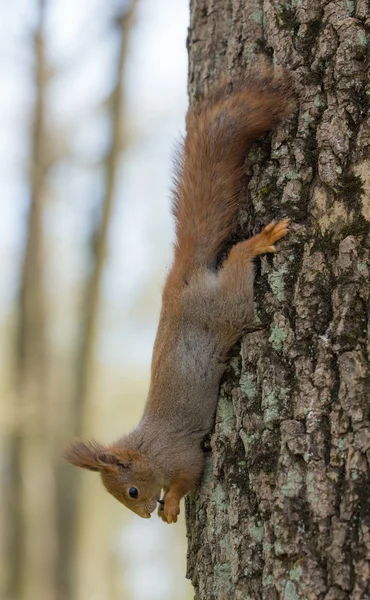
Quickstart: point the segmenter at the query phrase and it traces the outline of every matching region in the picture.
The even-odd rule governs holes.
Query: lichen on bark
[[[198,600],[302,600],[362,600],[370,596],[370,526],[369,475],[370,447],[370,319],[370,215],[369,14],[366,0],[331,2],[323,0],[294,0],[284,3],[273,0],[225,0],[192,0],[189,34],[189,100],[205,93],[223,75],[233,81],[261,53],[294,74],[298,102],[294,115],[276,131],[254,145],[246,167],[245,188],[241,196],[240,226],[245,238],[274,218],[291,217],[291,232],[274,256],[263,257],[256,267],[255,301],[256,315],[265,328],[247,335],[232,360],[221,386],[219,406],[204,481],[198,492],[187,500],[188,550],[188,576],[192,579]]]

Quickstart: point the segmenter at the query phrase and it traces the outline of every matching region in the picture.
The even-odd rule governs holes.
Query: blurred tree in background
[[[3,42],[0,80],[4,93],[0,113],[4,126],[4,141],[0,151],[0,171],[4,192],[0,213],[3,224],[0,248],[3,271],[0,301],[2,376],[0,403],[1,417],[0,600],[80,600],[169,598],[186,599],[189,588],[175,580],[183,577],[184,527],[171,532],[159,522],[142,523],[107,497],[99,481],[62,463],[61,452],[66,441],[74,435],[101,436],[112,440],[137,422],[145,398],[151,348],[160,306],[160,281],[170,258],[171,225],[168,213],[169,153],[174,135],[181,126],[186,106],[185,84],[187,3],[181,1],[176,8],[163,0],[160,7],[149,6],[145,0],[76,2],[52,0],[18,1],[11,7],[0,7],[3,22],[9,25]],[[160,555],[169,543],[174,549],[175,562],[164,567]],[[170,79],[171,61],[161,70],[168,43],[173,48],[172,69],[180,74]],[[161,92],[152,86],[156,79]]]

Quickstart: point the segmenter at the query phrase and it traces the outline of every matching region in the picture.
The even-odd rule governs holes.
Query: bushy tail
[[[278,122],[290,112],[292,93],[292,79],[285,73],[274,75],[272,68],[248,74],[245,80],[233,86],[233,91],[228,91],[226,86],[217,90],[211,97],[190,108],[186,119],[187,133],[183,146],[177,157],[173,209],[176,221],[175,263],[186,278],[195,269],[203,266],[210,267],[214,264],[223,244],[236,225],[239,208],[238,198],[244,161],[251,144],[257,137],[276,126]]]

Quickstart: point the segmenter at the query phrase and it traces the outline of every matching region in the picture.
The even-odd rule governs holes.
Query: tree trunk
[[[298,99],[295,116],[253,147],[247,164],[245,192],[241,200],[240,222],[243,238],[259,230],[272,219],[291,217],[291,233],[275,255],[263,257],[256,265],[255,305],[264,330],[247,335],[233,358],[222,384],[211,453],[201,490],[186,502],[189,541],[188,574],[194,583],[197,599],[362,600],[370,595],[370,530],[369,463],[370,458],[369,355],[370,137],[368,114],[370,88],[369,65],[369,14],[365,0],[339,2],[300,0],[284,3],[274,0],[224,0],[192,0],[189,36],[189,96],[202,95],[224,72],[230,80],[238,77],[260,52],[294,74]]]

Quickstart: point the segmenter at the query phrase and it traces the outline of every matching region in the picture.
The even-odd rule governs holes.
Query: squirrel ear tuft
[[[79,440],[76,440],[67,447],[63,454],[64,458],[70,463],[75,466],[93,471],[100,471],[108,464],[101,460],[101,457],[108,457],[111,453],[105,451],[106,449],[101,445],[93,441],[84,442]],[[109,463],[111,466],[112,462]],[[117,463],[117,458],[115,462]]]

